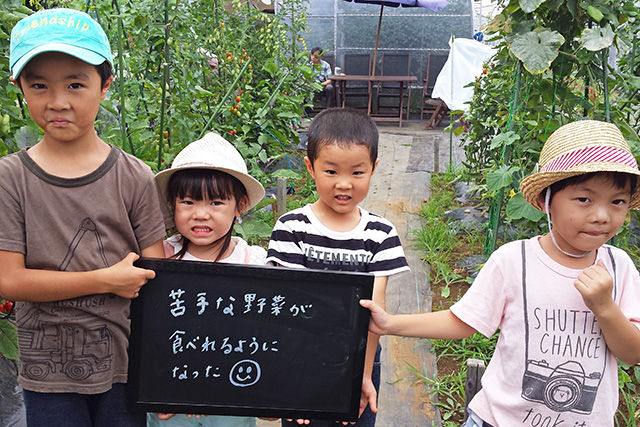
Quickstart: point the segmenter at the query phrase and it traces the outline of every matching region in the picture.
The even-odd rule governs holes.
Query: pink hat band
[[[589,146],[567,152],[557,157],[541,168],[540,172],[550,172],[567,171],[577,166],[597,162],[606,162],[623,164],[635,169],[639,169],[637,163],[633,155],[629,152],[616,147],[606,146]]]

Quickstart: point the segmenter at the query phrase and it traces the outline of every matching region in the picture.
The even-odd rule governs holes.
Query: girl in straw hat
[[[178,233],[165,241],[165,252],[168,257],[185,260],[189,260],[261,265],[265,264],[266,250],[258,246],[250,246],[242,239],[232,235],[234,225],[242,213],[261,201],[265,193],[263,186],[247,173],[247,169],[241,154],[227,141],[215,133],[208,133],[200,140],[191,143],[176,156],[170,168],[157,174],[156,179],[161,190],[173,212],[175,225]],[[148,426],[182,426],[255,427],[257,422],[255,417],[218,416],[194,417],[181,414],[148,414]]]
[[[483,388],[469,404],[470,416],[465,426],[613,426],[618,400],[617,359],[629,364],[640,363],[640,276],[629,256],[624,251],[606,244],[622,226],[629,210],[640,205],[637,164],[618,128],[612,124],[595,121],[579,121],[562,126],[549,137],[540,155],[540,170],[521,181],[521,191],[528,202],[548,215],[549,233],[529,239],[507,243],[493,253],[466,294],[450,310],[412,315],[390,315],[370,300],[360,302],[372,311],[370,329],[373,333],[444,339],[460,339],[477,332],[489,337],[499,328],[501,332],[495,352],[482,379]]]

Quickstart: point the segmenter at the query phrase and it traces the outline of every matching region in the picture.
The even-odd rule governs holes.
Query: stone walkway
[[[430,196],[430,180],[432,171],[446,170],[450,162],[450,142],[449,133],[443,133],[441,129],[424,131],[424,121],[403,123],[403,128],[380,125],[379,167],[374,175],[369,193],[362,206],[389,219],[397,228],[412,272],[390,279],[387,291],[387,310],[392,313],[415,313],[431,310],[431,295],[428,276],[428,267],[423,264],[412,242],[412,232],[420,228],[419,210],[424,199]],[[436,363],[428,341],[420,339],[386,336],[381,338],[382,350],[382,376],[378,415],[376,425],[382,427],[441,426],[440,417],[432,404],[425,383],[414,384],[416,378],[408,365],[412,366],[429,378],[436,378]],[[459,164],[464,155],[457,139],[452,143],[453,164]]]

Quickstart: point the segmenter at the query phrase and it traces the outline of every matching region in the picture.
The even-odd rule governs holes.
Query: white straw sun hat
[[[546,188],[554,183],[573,176],[594,172],[621,172],[636,175],[640,175],[637,163],[618,127],[610,123],[592,120],[582,120],[573,122],[562,126],[552,133],[543,146],[538,164],[539,170],[521,181],[520,188],[524,198],[535,208],[544,211],[544,207],[540,202],[540,195]],[[631,197],[630,208],[640,207],[640,185]]]
[[[160,172],[155,177],[163,196],[167,199],[167,189],[170,178],[176,171],[187,169],[209,169],[222,171],[237,178],[244,186],[247,192],[249,202],[247,209],[254,207],[264,198],[265,191],[261,183],[249,175],[243,158],[233,145],[216,133],[208,133],[201,139],[193,142],[186,146],[175,158],[170,168]]]

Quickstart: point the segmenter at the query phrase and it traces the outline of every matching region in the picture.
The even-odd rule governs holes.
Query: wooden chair
[[[371,75],[371,54],[345,54],[343,60],[343,72],[348,75]],[[345,102],[347,97],[369,97],[369,86],[367,82],[346,82],[344,87],[345,93],[342,95]],[[344,108],[344,102],[342,106]]]
[[[429,53],[427,60],[427,67],[425,79],[423,85],[421,108],[421,120],[423,120],[425,111],[431,111],[431,116],[425,129],[427,130],[431,127],[439,126],[444,118],[447,116],[450,110],[441,99],[433,99],[431,96],[438,75],[442,69],[448,57],[448,54],[435,54]]]
[[[428,99],[423,103],[436,107],[432,111],[431,116],[425,128],[426,131],[432,127],[439,127],[444,118],[448,116],[450,112],[450,110],[444,101],[440,99]]]
[[[332,72],[335,72],[335,56],[332,54],[324,54],[322,58],[322,60],[323,60],[328,63],[331,67]]]
[[[380,75],[388,75],[399,76],[410,75],[410,54],[391,54],[383,53],[381,56],[381,70]],[[400,88],[395,84],[379,82],[377,86],[376,103],[376,111],[379,112],[380,108],[380,98],[394,98],[398,100],[396,105],[390,107],[384,106],[381,108],[392,108],[396,109],[400,108],[400,99],[405,96],[405,93],[400,93]],[[409,118],[409,112],[411,89],[409,84],[407,92],[407,121]]]

